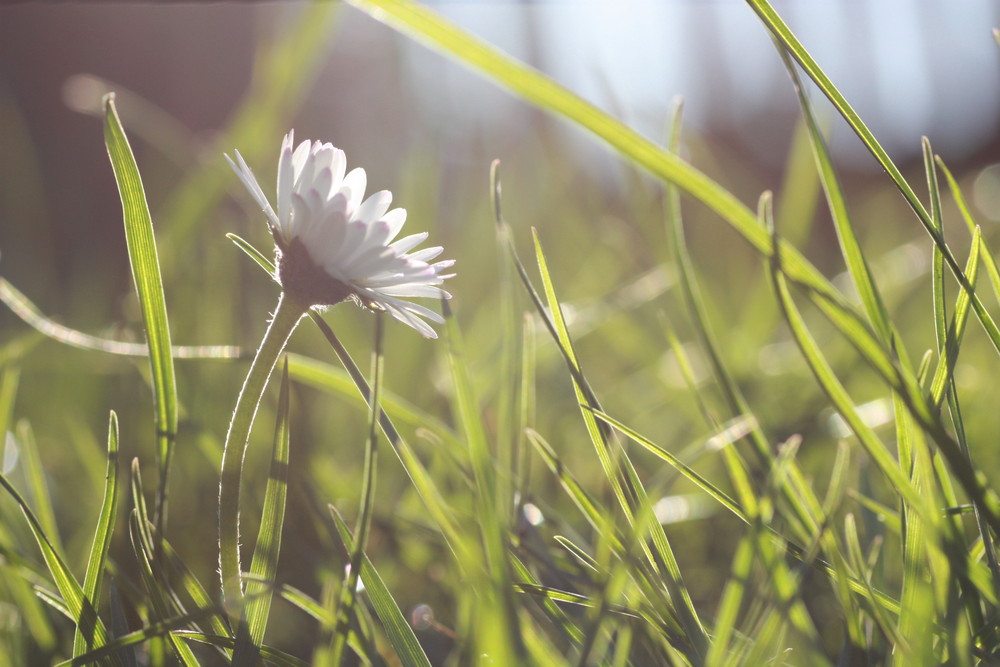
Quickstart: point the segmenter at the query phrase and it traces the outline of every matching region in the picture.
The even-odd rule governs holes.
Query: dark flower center
[[[276,257],[278,279],[283,289],[312,306],[327,306],[336,304],[354,295],[351,286],[332,277],[324,270],[315,264],[304,245],[296,238],[289,243],[277,244]]]

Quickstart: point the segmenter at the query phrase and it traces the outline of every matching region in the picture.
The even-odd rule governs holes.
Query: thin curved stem
[[[243,596],[239,546],[239,521],[240,487],[244,458],[249,436],[258,406],[271,373],[293,330],[308,309],[307,305],[287,293],[282,293],[273,317],[255,356],[238,398],[229,427],[223,452],[219,498],[219,563],[224,604],[232,620],[239,620]]]

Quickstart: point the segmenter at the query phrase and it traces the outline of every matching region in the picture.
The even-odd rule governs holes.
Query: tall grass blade
[[[353,542],[350,549],[350,564],[342,587],[336,614],[337,621],[331,651],[332,665],[339,666],[343,663],[357,597],[357,590],[374,509],[374,492],[377,474],[378,423],[381,412],[380,398],[384,368],[383,346],[384,336],[384,316],[380,312],[375,319],[375,329],[372,359],[372,385],[368,434],[365,451],[359,514]]]
[[[498,487],[499,481],[493,455],[490,451],[478,399],[472,385],[463,339],[457,323],[446,301],[441,300],[445,318],[449,368],[454,389],[454,407],[465,437],[475,484],[474,510],[479,526],[485,580],[481,582],[484,586],[483,593],[487,602],[476,610],[476,650],[488,654],[493,661],[502,664],[519,664],[525,662],[526,656],[512,594],[511,575],[507,554],[509,549],[507,527],[510,509],[499,505]]]
[[[147,339],[154,394],[154,417],[159,471],[156,516],[157,531],[162,534],[166,521],[169,471],[177,434],[178,409],[169,325],[152,223],[139,171],[115,107],[113,94],[105,96],[105,141],[117,182],[123,210],[125,232],[133,278],[139,299]]]
[[[20,452],[29,495],[34,504],[36,515],[44,531],[51,541],[53,547],[61,556],[65,557],[65,550],[59,535],[55,512],[44,471],[40,453],[33,429],[27,420],[20,420],[15,428],[16,438],[20,446]]]
[[[4,475],[0,474],[0,484],[14,500],[20,508],[41,551],[50,574],[62,598],[69,617],[76,623],[84,623],[82,631],[93,646],[101,646],[107,643],[108,635],[104,625],[84,593],[82,588],[57,551],[37,518],[23,498]],[[120,665],[119,659],[112,655],[111,659],[112,665]]]
[[[536,258],[548,306],[544,309],[515,253],[515,263],[530,294],[561,352],[573,378],[575,392],[587,428],[604,472],[628,521],[633,524],[642,522],[641,512],[652,507],[627,454],[619,448],[612,451],[613,435],[606,425],[597,421],[591,410],[601,410],[599,402],[582,373],[551,277],[537,232],[533,230]],[[651,521],[647,524],[657,556],[650,551],[643,539],[642,546],[653,568],[665,570],[665,582],[685,629],[695,655],[703,655],[708,639],[683,580],[671,547],[659,522]]]
[[[117,516],[117,509],[119,494],[118,481],[118,424],[116,414],[112,411],[109,418],[108,435],[107,469],[103,499],[85,576],[83,592],[92,609],[98,609],[100,605],[101,586],[105,572],[114,524]],[[85,636],[79,624],[74,639],[73,655],[76,657],[93,648],[92,640]]]
[[[360,577],[367,595],[397,656],[404,667],[429,667],[430,663],[410,625],[406,620],[384,582],[366,554],[360,568]],[[354,540],[345,522],[337,511],[332,512],[340,533],[341,538],[345,545],[352,544]]]
[[[350,3],[390,26],[478,71],[523,99],[545,110],[574,122],[608,143],[617,151],[661,179],[673,183],[715,212],[762,253],[771,255],[771,239],[757,222],[755,213],[706,175],[678,157],[666,151],[603,111],[583,100],[538,71],[518,61],[446,20],[431,10],[412,0],[349,0]],[[797,250],[785,244],[784,251],[789,278],[809,285],[835,301],[843,297]]]
[[[184,614],[182,606],[176,601],[167,581],[159,576],[166,573],[159,566],[159,556],[163,551],[155,540],[153,534],[152,523],[149,518],[138,460],[134,459],[132,465],[131,488],[133,508],[129,518],[130,535],[142,582],[148,596],[151,609],[156,621],[162,621],[178,613]],[[197,666],[197,660],[188,645],[171,635],[164,636],[177,661],[186,666]]]
[[[65,326],[44,315],[28,298],[4,278],[0,276],[0,300],[10,308],[12,312],[40,333],[63,344],[73,347],[124,356],[146,357],[150,354],[148,344],[133,343],[113,340],[94,336]],[[229,359],[241,357],[243,353],[238,347],[222,345],[214,346],[172,346],[171,353],[175,359]]]
[[[235,665],[253,665],[258,658],[268,620],[274,587],[281,545],[287,494],[287,481],[289,462],[289,389],[287,357],[283,365],[277,412],[277,419],[267,484],[265,490],[263,511],[246,590],[247,603],[244,608],[244,617],[238,628],[232,660]]]
[[[452,511],[433,478],[407,442],[401,436],[391,420],[390,415],[409,425],[429,429],[439,436],[449,451],[459,450],[464,446],[450,428],[434,416],[418,409],[391,392],[383,390],[380,409],[379,425],[406,471],[416,490],[453,551],[460,553],[463,548],[463,540]],[[312,312],[312,318],[337,355],[347,373],[347,378],[341,371],[321,362],[290,355],[289,362],[291,376],[298,381],[351,398],[359,398],[367,406],[370,399],[370,388],[363,374],[343,344],[322,318]]]
[[[868,128],[837,88],[766,0],[746,0],[771,33],[803,68],[850,126],[889,176],[934,242],[936,247],[941,251],[944,261],[963,289],[969,292],[977,315],[995,349],[1000,353],[1000,330],[981,302],[963,273],[959,264],[947,246],[942,235],[935,227],[931,216],[921,203],[913,189]]]
[[[188,631],[177,630],[171,633],[173,637],[190,642],[197,642],[223,649],[232,649],[236,641],[230,636],[224,636]],[[260,652],[261,659],[266,663],[280,667],[308,667],[309,663],[287,653],[268,646],[262,646]]]

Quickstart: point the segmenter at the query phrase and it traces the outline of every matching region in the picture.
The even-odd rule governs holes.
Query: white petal
[[[294,180],[292,149],[294,130],[285,137],[279,159],[277,178],[277,199],[279,219],[286,225],[291,213],[291,197]]]
[[[390,226],[390,232],[389,239],[391,240],[396,237],[396,236],[404,225],[406,218],[406,210],[401,208],[397,208],[387,212],[387,213],[382,216],[382,220]]]
[[[341,185],[341,191],[344,192],[348,199],[348,210],[352,211],[356,210],[362,200],[367,183],[366,171],[362,168],[356,168],[348,172]]]
[[[386,190],[382,190],[372,194],[361,205],[356,213],[356,217],[367,222],[371,222],[380,219],[386,212],[391,202],[392,197],[390,192]]]
[[[414,261],[427,262],[441,254],[443,248],[439,246],[435,247],[431,247],[418,250],[408,255],[409,258]]]
[[[241,155],[236,150],[236,155],[239,162],[239,166],[227,155],[224,156],[231,167],[240,179],[266,215],[271,225],[275,226],[279,223],[271,206],[250,169],[246,164]]]
[[[392,247],[401,255],[405,254],[428,238],[428,232],[421,232],[403,238],[392,243]]]

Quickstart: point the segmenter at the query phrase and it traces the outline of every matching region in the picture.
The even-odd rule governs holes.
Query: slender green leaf
[[[83,631],[85,635],[92,636],[91,643],[95,646],[101,646],[107,643],[108,637],[105,627],[87,598],[82,588],[62,559],[43,529],[41,524],[23,498],[4,476],[0,473],[0,484],[10,495],[19,506],[38,545],[54,582],[63,600],[69,616],[74,622],[89,621],[93,627],[84,626]],[[121,663],[112,655],[112,662],[116,665]]]
[[[406,620],[388,589],[369,558],[365,554],[360,571],[361,580],[364,584],[364,589],[376,613],[397,656],[404,667],[414,667],[424,665],[429,667],[430,663],[409,624]],[[336,521],[342,541],[346,544],[351,544],[354,540],[346,524],[338,513],[334,511],[333,516]]]
[[[377,462],[378,426],[381,413],[380,398],[384,368],[383,346],[384,336],[384,317],[380,312],[376,318],[372,362],[372,384],[368,433],[365,450],[361,497],[356,531],[350,549],[350,561],[335,614],[337,619],[331,651],[332,664],[340,666],[343,662],[356,601],[359,578],[365,557],[364,553],[374,511],[374,492],[377,476]]]
[[[122,203],[125,232],[133,278],[137,292],[147,339],[154,394],[154,417],[159,471],[156,522],[159,532],[163,532],[167,508],[169,471],[177,433],[178,407],[169,327],[162,281],[150,214],[138,168],[115,107],[113,93],[104,98],[105,119],[104,130],[107,149],[115,175]]]
[[[171,633],[174,637],[191,642],[198,642],[224,649],[233,649],[236,641],[230,636],[224,636],[188,631],[175,630]],[[266,646],[261,646],[260,657],[264,662],[281,667],[308,667],[308,663],[296,657],[282,651]]]
[[[87,567],[83,589],[84,594],[92,609],[98,609],[101,593],[101,585],[106,567],[114,523],[116,519],[119,494],[118,480],[118,424],[116,414],[112,411],[109,418],[108,435],[107,469],[103,500]],[[93,648],[93,644],[83,631],[83,623],[77,627],[74,640],[74,657],[78,656]]]
[[[4,278],[0,276],[0,299],[21,319],[39,332],[52,339],[64,344],[81,349],[90,350],[125,356],[148,357],[149,349],[147,344],[130,343],[93,336],[60,324],[42,314],[36,305]],[[243,353],[238,347],[221,345],[217,346],[172,346],[171,353],[175,359],[229,359],[241,357]]]
[[[288,429],[289,395],[287,357],[283,366],[278,404],[277,419],[268,478],[265,490],[263,511],[250,571],[253,578],[248,580],[246,591],[247,602],[244,608],[244,618],[239,625],[233,655],[233,663],[253,665],[259,655],[268,619],[276,576],[281,544],[287,493],[287,479],[289,463],[289,433]]]

